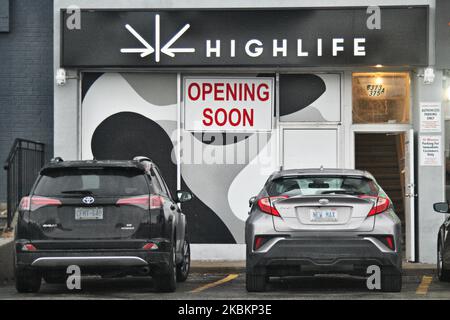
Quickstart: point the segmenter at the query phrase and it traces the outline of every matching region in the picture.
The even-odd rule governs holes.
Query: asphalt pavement
[[[450,283],[440,282],[432,272],[425,270],[403,276],[403,290],[399,293],[384,293],[367,289],[365,279],[346,276],[326,276],[283,278],[272,278],[265,293],[248,293],[245,289],[245,273],[192,273],[186,282],[179,284],[176,293],[160,293],[155,291],[152,279],[148,277],[132,277],[105,279],[98,277],[83,277],[81,283],[81,290],[68,290],[65,284],[50,284],[42,283],[41,292],[34,294],[18,294],[12,282],[0,287],[0,299],[115,299],[176,299],[199,300],[222,299],[231,300],[292,299],[331,299],[335,300],[348,299],[352,300],[371,299],[450,299]]]

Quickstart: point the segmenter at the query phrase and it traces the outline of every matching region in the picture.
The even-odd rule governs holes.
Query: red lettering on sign
[[[217,108],[214,119],[216,124],[219,126],[223,126],[226,124],[227,120],[227,114],[225,109],[221,108],[219,108],[218,110]],[[219,119],[220,115],[222,115],[222,120]]]
[[[263,102],[270,100],[270,94],[269,85],[265,83],[258,84],[245,82],[233,83],[216,82],[210,83],[206,82],[200,83],[194,82],[189,84],[188,89],[188,98],[193,101],[201,100],[205,101],[209,99],[216,101],[256,101],[258,100]]]
[[[230,110],[229,117],[229,124],[230,122],[231,126],[235,126],[234,127],[239,125],[241,121],[241,114],[239,110],[235,108],[234,108]],[[237,115],[237,119],[233,119],[233,114]]]
[[[237,108],[233,108],[229,111],[223,108],[220,108],[215,111],[210,108],[205,108],[203,111],[203,118],[202,122],[205,126],[209,126],[216,125],[222,127],[228,124],[234,127],[240,126],[247,127],[254,127],[254,108],[241,110]]]
[[[209,83],[203,83],[202,86],[203,87],[202,90],[202,100],[205,101],[206,97],[206,95],[210,94],[212,92],[213,86]]]
[[[260,101],[266,101],[268,100],[270,96],[269,91],[269,86],[266,84],[262,84],[258,86],[257,94]]]
[[[214,100],[217,101],[223,101],[224,99],[223,95],[224,91],[223,88],[224,84],[222,83],[215,83],[214,86]]]
[[[188,96],[190,100],[195,101],[200,97],[201,89],[200,91],[200,87],[197,83],[193,83],[189,85],[188,90]],[[196,96],[192,95],[192,88],[196,86],[197,94]]]
[[[213,123],[213,119],[211,115],[213,112],[214,111],[210,108],[205,108],[203,112],[204,119],[202,121],[205,126],[211,126]],[[205,117],[206,119],[208,121],[205,121]]]
[[[243,126],[247,126],[247,120],[249,124],[249,126],[253,127],[254,123],[254,108],[250,109],[250,115],[248,109],[244,109],[243,112]]]

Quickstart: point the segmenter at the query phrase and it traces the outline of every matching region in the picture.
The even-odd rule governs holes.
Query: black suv
[[[39,292],[42,276],[47,283],[64,283],[67,276],[66,271],[68,266],[73,265],[79,266],[82,275],[91,274],[109,277],[130,275],[143,276],[148,275],[153,277],[157,290],[164,292],[173,292],[176,288],[176,283],[187,280],[190,264],[190,248],[187,236],[186,219],[177,203],[191,200],[192,196],[189,192],[178,191],[175,197],[172,196],[158,168],[149,158],[137,157],[130,161],[64,161],[60,158],[55,159],[42,169],[29,195],[21,200],[15,238],[15,269],[16,287],[19,292]]]

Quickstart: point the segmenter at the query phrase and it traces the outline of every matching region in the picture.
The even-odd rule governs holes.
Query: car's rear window
[[[89,194],[99,196],[129,196],[147,194],[149,193],[149,186],[142,171],[132,168],[66,168],[62,169],[45,170],[34,191],[34,195],[45,196],[68,196]]]
[[[268,192],[270,196],[289,196],[287,197],[302,195],[318,195],[335,194],[362,195],[377,196],[379,192],[379,188],[374,181],[371,180],[364,177],[344,176],[299,176],[297,177],[285,177],[274,180],[268,187]]]

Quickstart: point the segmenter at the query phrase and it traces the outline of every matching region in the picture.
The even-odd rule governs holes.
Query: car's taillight
[[[28,210],[33,211],[45,206],[58,206],[62,205],[61,201],[57,199],[50,198],[46,197],[34,196],[31,197],[27,196],[21,199],[19,206],[19,210]]]
[[[390,204],[390,202],[388,198],[379,196],[378,197],[362,195],[360,198],[371,200],[374,204],[371,210],[369,211],[368,216],[373,216],[381,213],[385,211],[389,208]]]
[[[23,211],[27,211],[30,210],[30,197],[28,196],[22,198],[19,204],[19,210]]]
[[[124,198],[117,200],[116,205],[130,205],[139,207],[146,210],[151,209],[158,209],[162,207],[163,205],[163,199],[161,196],[157,195],[142,195],[144,196],[139,196]]]
[[[268,214],[279,217],[280,215],[276,208],[274,206],[274,202],[278,201],[277,200],[289,198],[286,196],[274,196],[272,197],[265,197],[258,200],[258,206],[260,210]]]
[[[375,204],[368,214],[368,216],[371,216],[379,214],[385,211],[389,208],[390,204],[390,202],[388,198],[380,197],[378,197]]]
[[[259,236],[255,236],[254,241],[254,245],[253,247],[255,251],[262,247],[270,238],[271,237]]]
[[[390,236],[386,236],[385,239],[387,245],[391,250],[395,250],[395,246],[393,236],[389,235]]]
[[[37,250],[35,246],[32,244],[26,244],[22,246],[21,250],[24,251],[35,251]]]
[[[146,243],[142,248],[142,249],[147,250],[157,250],[159,249],[158,245],[152,242],[148,242],[150,243]]]

